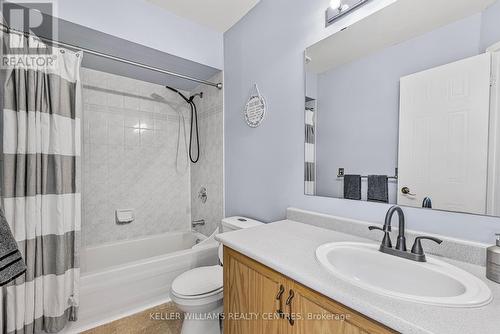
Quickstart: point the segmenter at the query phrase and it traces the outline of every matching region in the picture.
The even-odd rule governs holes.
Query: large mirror
[[[500,216],[500,90],[497,81],[500,62],[500,0],[452,0],[430,1],[400,0],[339,32],[307,48],[305,52],[305,194],[377,202],[478,214]]]

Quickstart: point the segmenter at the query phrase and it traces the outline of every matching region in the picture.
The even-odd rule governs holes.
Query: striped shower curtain
[[[82,54],[62,49],[52,48],[54,63],[34,66],[18,64],[13,68],[3,70],[3,106],[2,203],[6,217],[27,266],[26,273],[2,288],[0,298],[0,327],[5,334],[58,332],[71,320],[75,320],[78,303],[79,259],[78,255],[81,214],[81,197],[79,191],[79,177],[81,92],[79,74]],[[41,41],[31,38],[27,42],[22,35],[9,33],[9,46],[20,47],[29,45],[31,55],[42,53],[45,47]]]

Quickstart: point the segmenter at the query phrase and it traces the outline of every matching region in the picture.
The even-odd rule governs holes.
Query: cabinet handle
[[[294,324],[294,320],[292,314],[292,301],[294,297],[294,292],[295,291],[291,290],[289,291],[289,295],[286,301],[286,304],[289,308],[289,312],[287,317],[290,325],[293,326]]]
[[[280,284],[279,290],[276,296],[276,302],[277,312],[276,310],[277,315],[281,318],[284,318],[284,313],[282,309],[282,296],[285,290],[284,286]]]

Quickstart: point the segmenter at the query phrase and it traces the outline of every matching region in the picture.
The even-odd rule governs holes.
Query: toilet
[[[180,275],[173,281],[170,292],[171,299],[179,309],[185,313],[181,334],[221,334],[219,315],[223,310],[223,269],[222,265],[214,265],[195,268],[185,272]],[[237,216],[223,219],[221,223],[222,227],[222,233],[258,226],[262,224],[261,222],[247,218]],[[223,264],[223,245],[219,244],[218,252],[220,263]]]

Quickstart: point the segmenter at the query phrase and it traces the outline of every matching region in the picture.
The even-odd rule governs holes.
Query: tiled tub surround
[[[197,164],[191,164],[191,213],[193,220],[201,219],[205,219],[206,225],[198,227],[197,230],[206,235],[211,234],[219,225],[224,214],[223,203],[223,90],[215,89],[211,87],[204,86],[200,86],[191,92],[194,94],[203,91],[203,99],[195,98],[196,106],[197,104],[200,135],[200,158]],[[198,197],[199,189],[204,186],[207,190],[208,197],[206,202],[202,203]],[[213,82],[222,82],[222,72],[208,79]]]
[[[209,87],[199,87],[191,93],[204,92],[203,99],[195,98],[199,113],[200,157],[198,164],[190,164],[187,153],[191,110],[181,97],[162,86],[83,68],[82,79],[84,87],[83,142],[82,168],[83,172],[83,239],[80,319],[64,333],[74,333],[169,300],[169,290],[173,279],[186,270],[199,266],[217,264],[217,252],[214,246],[192,246],[204,236],[190,232],[192,219],[206,219],[207,225],[200,228],[200,232],[207,234],[214,231],[223,216],[223,181],[222,166],[223,142],[222,91]],[[115,209],[134,209],[135,221],[124,225],[115,223]],[[197,197],[201,185],[208,189],[208,200],[203,204]],[[221,75],[211,80],[221,80]],[[188,97],[191,92],[182,92]]]
[[[189,114],[185,103],[176,94],[169,91],[162,86],[93,70],[83,69],[82,75],[84,87],[83,158],[83,241],[86,246],[168,232],[189,230],[191,221],[190,170],[187,158],[183,132],[178,137],[180,112],[185,117],[186,131],[189,131]],[[116,209],[135,209],[135,221],[127,225],[117,225],[114,216]],[[178,160],[176,150],[180,136],[180,150]]]

